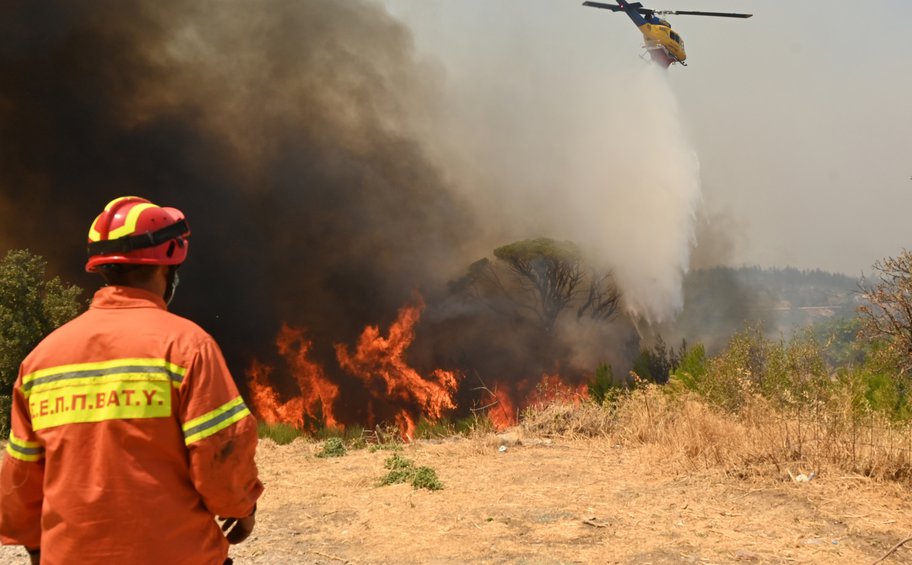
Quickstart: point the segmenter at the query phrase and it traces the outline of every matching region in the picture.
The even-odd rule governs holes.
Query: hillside
[[[744,328],[745,324],[760,324],[768,335],[790,335],[797,330],[816,323],[853,317],[859,300],[858,279],[818,270],[804,271],[792,268],[776,269],[765,269],[757,267],[716,267],[692,271],[684,279],[684,308],[674,323],[662,331],[673,338],[671,343],[684,338],[691,342],[702,342],[711,350],[717,350],[734,333]]]

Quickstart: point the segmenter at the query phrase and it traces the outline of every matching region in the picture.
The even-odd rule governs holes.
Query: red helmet
[[[186,259],[189,244],[187,238],[191,232],[182,212],[174,208],[160,207],[143,198],[132,196],[113,199],[91,225],[88,236],[88,259],[86,270],[94,273],[100,265],[111,264],[179,265]]]

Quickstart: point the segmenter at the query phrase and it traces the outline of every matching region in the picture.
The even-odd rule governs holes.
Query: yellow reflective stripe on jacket
[[[31,442],[19,439],[11,432],[9,438],[9,442],[6,448],[7,453],[14,458],[28,462],[34,462],[44,458],[44,448],[39,442]]]
[[[178,388],[183,379],[186,369],[160,358],[127,358],[100,362],[65,365],[44,369],[25,375],[22,380],[21,390],[26,399],[35,392],[79,385],[88,385],[129,380],[139,380],[143,381],[164,379],[169,380],[174,388]],[[151,378],[156,374],[158,378]]]
[[[185,443],[188,445],[212,435],[247,416],[250,412],[244,403],[242,398],[239,396],[216,409],[185,423],[182,427],[185,437]]]
[[[24,375],[20,389],[28,402],[33,430],[39,430],[67,424],[93,422],[116,419],[134,419],[170,417],[172,413],[172,388],[178,388],[187,370],[163,359],[145,358],[127,358],[94,363],[72,364],[45,369]]]

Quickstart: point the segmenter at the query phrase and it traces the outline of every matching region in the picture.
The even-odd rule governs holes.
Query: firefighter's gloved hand
[[[242,518],[226,518],[221,527],[229,544],[237,544],[243,542],[253,531],[255,524],[255,509],[248,517]]]

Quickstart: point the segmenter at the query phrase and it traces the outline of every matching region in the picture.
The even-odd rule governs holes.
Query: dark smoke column
[[[223,343],[234,372],[241,372],[249,355],[275,351],[272,341],[282,320],[307,328],[317,344],[314,355],[325,362],[332,357],[332,343],[351,343],[366,324],[387,323],[415,289],[430,287],[471,223],[409,133],[411,110],[424,107],[427,80],[414,60],[410,34],[375,3],[355,0],[126,2],[111,0],[90,2],[4,2],[0,8],[0,241],[6,247],[26,247],[47,257],[64,276],[90,289],[98,283],[82,274],[83,244],[90,219],[113,195],[136,194],[187,211],[193,231],[191,251],[174,309],[198,320]]]

